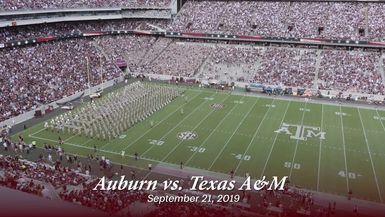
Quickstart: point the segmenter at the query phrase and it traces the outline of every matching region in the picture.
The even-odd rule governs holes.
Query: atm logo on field
[[[324,141],[326,133],[321,131],[320,127],[309,126],[303,125],[290,124],[286,123],[282,123],[282,124],[278,130],[274,131],[274,132],[282,134],[290,135],[290,139],[304,140],[305,141],[309,138],[314,138],[318,137],[321,141],[322,138]]]

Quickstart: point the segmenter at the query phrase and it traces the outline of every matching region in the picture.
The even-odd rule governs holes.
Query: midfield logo
[[[289,137],[292,139],[302,140],[306,141],[307,139],[308,138],[317,137],[320,139],[325,139],[325,134],[327,133],[320,131],[320,127],[309,126],[292,124],[283,123],[279,129],[273,132],[280,133],[284,133],[291,136]]]

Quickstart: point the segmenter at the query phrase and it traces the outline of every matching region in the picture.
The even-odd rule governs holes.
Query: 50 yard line
[[[321,164],[321,160],[322,144],[322,139],[320,139],[319,156],[318,166],[317,183],[317,191],[319,191],[320,176]],[[321,124],[320,131],[323,132],[323,122],[324,122],[323,118],[324,108],[323,104],[321,104]]]
[[[272,144],[267,158],[265,164],[261,173],[260,177],[262,180],[263,173],[264,175],[269,159],[270,161],[271,154],[274,148],[278,135],[278,133],[276,133],[276,135]],[[291,103],[291,102],[290,100],[288,104],[287,102],[287,106],[283,117],[281,121],[280,125],[282,125],[286,116],[288,109]]]
[[[371,163],[372,169],[374,174],[376,186],[377,188],[380,200],[382,203],[382,198],[380,190],[376,173],[374,166],[373,160],[371,155],[371,151],[369,146],[367,137],[363,122],[359,108],[357,108],[359,116],[361,122],[362,128],[364,135],[365,140],[368,152]]]
[[[294,165],[295,158],[297,153],[299,141],[301,140],[297,139],[295,148],[292,161],[291,164],[291,165],[289,176],[289,180],[291,177]],[[306,111],[307,105],[307,100],[305,103],[304,110],[302,116],[301,122],[301,126],[303,126],[304,119]]]

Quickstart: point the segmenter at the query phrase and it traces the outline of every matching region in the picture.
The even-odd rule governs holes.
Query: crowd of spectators
[[[0,10],[8,11],[15,10],[33,10],[50,9],[73,8],[93,8],[116,7],[166,7],[170,5],[171,1],[169,0],[108,0],[110,1],[102,0],[41,0],[34,1],[26,0],[2,0],[0,6]]]
[[[137,29],[142,30],[155,30],[151,25],[153,25],[162,28],[166,28],[169,22],[168,20],[151,20],[143,19],[139,20],[131,19],[127,20],[122,18],[122,20],[88,21],[81,22],[59,23],[42,24],[26,26],[18,26],[12,27],[0,28],[0,43],[4,43],[12,41],[30,39],[40,37],[60,36],[66,34],[76,33],[83,32],[102,31],[123,30],[133,30]]]
[[[168,28],[175,31],[194,32],[205,32],[231,34],[241,34],[282,37],[322,38],[333,39],[371,40],[378,39],[382,40],[385,36],[383,28],[385,21],[382,15],[385,11],[383,4],[373,3],[343,2],[345,3],[315,2],[276,2],[242,1],[221,2],[215,1],[188,1],[183,7],[174,20],[169,24]]]
[[[174,39],[128,35],[126,36],[107,36],[89,40],[79,39],[40,44],[22,48],[4,49],[0,51],[0,72],[3,76],[0,80],[0,93],[3,99],[0,103],[1,121],[33,109],[38,106],[50,103],[88,88],[87,67],[90,72],[90,85],[94,86],[104,81],[113,79],[121,75],[121,71],[115,64],[117,60],[125,60],[131,72],[135,73],[158,74],[206,79],[222,79],[225,73],[227,82],[236,81],[254,82],[269,85],[276,85],[306,88],[318,87],[324,90],[336,90],[370,94],[384,94],[384,86],[381,74],[381,62],[379,53],[367,51],[349,51],[343,50],[337,51],[282,47],[259,47],[247,45],[233,45],[175,41]],[[88,68],[86,57],[89,61]],[[318,58],[320,64],[316,64]]]
[[[261,47],[236,45],[228,46],[224,46],[220,44],[211,49],[215,50],[207,59],[204,65],[201,70],[199,70],[197,77],[202,80],[212,79],[228,81],[253,81],[253,75],[258,67],[260,59],[265,49]]]
[[[203,216],[214,217],[218,216],[229,217],[235,215],[225,207],[218,207],[213,205],[209,205],[202,203],[191,203],[175,202],[173,203],[165,203],[158,205],[156,209],[144,216],[147,217],[170,217],[189,216],[198,217]]]
[[[81,175],[70,169],[59,165],[53,166],[43,163],[37,163],[24,160],[18,159],[18,157],[8,156],[0,156],[0,168],[6,172],[8,177],[12,176],[13,179],[28,178],[28,179],[41,181],[45,183],[49,183],[56,188],[62,187],[66,185],[78,185],[86,180],[85,176]]]
[[[106,54],[111,57],[114,62],[118,60],[125,60],[129,68],[135,67],[144,59],[143,57],[154,43],[157,39],[154,37],[129,35],[125,36],[107,37],[102,37],[97,39],[97,44],[101,46]]]
[[[173,75],[178,76],[193,77],[197,72],[200,66],[201,66],[212,50],[207,46],[197,46],[186,43],[181,42],[177,42],[171,44],[153,61],[148,65],[143,65],[138,68],[138,72],[142,73],[159,74]]]
[[[371,39],[383,39],[385,35],[385,24],[383,14],[385,14],[385,4],[369,4],[368,11],[368,26],[369,35]]]
[[[70,40],[41,44],[31,47],[7,49],[0,50],[0,73],[2,76],[0,79],[0,95],[2,99],[0,103],[0,121],[2,121],[30,110],[38,106],[47,104],[71,95],[88,88],[88,82],[92,86],[99,84],[103,81],[110,80],[120,76],[120,70],[114,65],[106,60],[88,40]],[[88,68],[89,70],[89,82],[88,79]]]
[[[316,67],[316,63],[317,51],[315,50],[298,49],[284,48],[274,48],[274,47],[266,50],[264,54],[261,59],[261,64],[256,73],[255,72],[254,82],[270,85],[276,85],[294,87],[311,88],[314,84]]]
[[[81,185],[81,189],[67,190],[60,192],[59,194],[62,199],[68,201],[75,203],[78,203],[84,206],[95,208],[111,214],[116,212],[128,206],[134,202],[146,202],[147,200],[148,194],[143,191],[96,191],[92,190],[96,185],[99,181],[99,178],[94,180],[86,183],[86,182]]]
[[[371,52],[353,51],[349,52],[343,51],[335,51],[330,50],[326,51],[323,51],[321,55],[321,60],[319,74],[320,89],[324,89],[346,91],[361,93],[380,94],[384,94],[384,86],[383,79],[379,70],[380,64],[379,65],[380,54]]]
[[[320,38],[335,39],[370,40],[383,40],[385,36],[384,20],[385,6],[379,3],[351,2],[340,3],[336,2],[273,2],[251,1],[187,1],[173,21],[153,21],[170,30],[176,31],[203,32],[248,35],[254,35],[284,37]],[[8,41],[14,39],[23,39],[43,33],[58,34],[62,29],[66,33],[85,29],[92,30],[130,29],[134,26],[146,29],[148,26],[122,20],[124,21],[106,21],[98,22],[92,21],[85,24],[44,24],[37,28],[33,27],[13,27],[0,30],[0,41]],[[35,1],[20,0],[18,1],[4,0],[0,5],[5,9],[21,9],[31,7],[32,9],[66,7],[98,7],[118,5],[137,5],[164,6],[170,4],[170,0],[154,1],[156,0],[108,1],[95,0],[89,1],[78,0],[56,1],[47,1],[43,0]],[[22,33],[17,36],[16,31]]]

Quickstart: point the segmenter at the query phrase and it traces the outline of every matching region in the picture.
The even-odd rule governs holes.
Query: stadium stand
[[[384,94],[384,88],[383,79],[379,70],[379,64],[380,55],[376,53],[371,53],[355,51],[350,52],[338,51],[323,51],[321,55],[321,60],[319,77],[320,87],[322,89],[333,89],[343,91],[357,92],[375,94]],[[342,63],[352,63],[350,64],[340,64]]]
[[[140,36],[105,36],[92,41],[81,39],[42,44],[32,47],[17,48],[1,50],[2,57],[0,71],[4,76],[1,90],[5,97],[1,107],[1,121],[30,110],[38,105],[49,103],[88,88],[87,74],[81,71],[86,68],[86,56],[90,61],[90,80],[92,86],[102,83],[100,61],[102,65],[104,80],[110,80],[119,76],[122,72],[114,63],[120,59],[124,59],[129,65],[129,70],[133,73],[159,74],[188,77],[202,79],[220,79],[229,81],[234,80],[272,85],[307,88],[317,87],[322,90],[333,90],[372,94],[384,94],[384,86],[383,77],[380,70],[384,63],[380,59],[381,55],[377,52],[363,51],[336,51],[292,48],[258,47],[247,45],[231,45],[204,43],[195,43],[175,41],[171,39]],[[31,91],[30,86],[36,87]]]
[[[43,44],[32,47],[28,47],[21,49],[1,50],[0,71],[2,75],[1,90],[2,97],[1,108],[1,121],[30,110],[38,105],[43,105],[73,94],[88,87],[88,82],[87,73],[83,70],[87,69],[87,65],[86,56],[89,60],[90,70],[90,84],[93,86],[102,82],[101,78],[100,63],[103,63],[103,76],[105,80],[110,80],[120,75],[121,71],[114,65],[103,57],[89,41],[85,40],[73,40],[69,41],[63,41],[52,44]]]
[[[100,0],[87,0],[89,1],[81,0],[70,0],[62,1],[56,0],[52,1],[42,0],[35,1],[21,0],[16,1],[8,0],[3,0],[0,9],[7,11],[22,10],[52,9],[71,8],[91,8],[114,7],[164,7],[168,6],[171,2],[170,0],[127,0],[129,1],[121,0],[108,1]]]
[[[59,36],[66,34],[81,32],[90,32],[120,30],[132,30],[136,29],[145,30],[155,30],[151,25],[159,27],[164,28],[168,25],[169,21],[167,20],[148,20],[144,19],[138,20],[132,19],[128,20],[122,19],[124,20],[102,21],[86,21],[82,22],[60,23],[45,24],[26,26],[18,26],[14,27],[0,28],[0,43],[4,43],[12,41],[29,39],[38,37]]]
[[[173,22],[169,24],[169,29],[174,31],[191,32],[203,32],[233,34],[246,35],[253,35],[285,37],[320,38],[361,40],[374,39],[383,39],[384,35],[381,27],[384,22],[382,15],[384,8],[383,4],[377,3],[370,3],[348,2],[339,3],[317,2],[276,2],[242,1],[227,2],[215,1],[188,1],[183,7]]]

